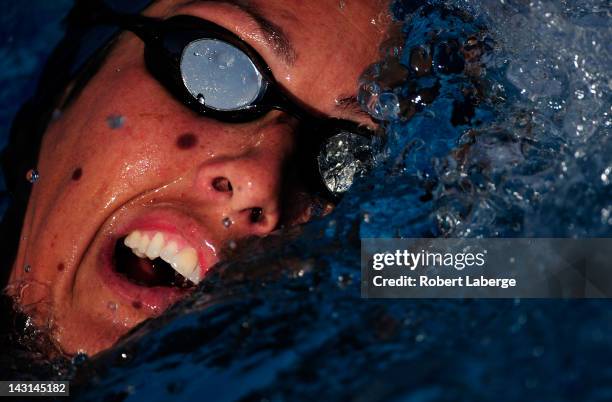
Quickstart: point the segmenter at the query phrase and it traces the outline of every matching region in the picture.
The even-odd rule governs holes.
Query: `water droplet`
[[[109,115],[106,120],[109,127],[110,128],[114,130],[119,129],[123,127],[125,123],[125,117],[120,115]]]
[[[381,94],[379,98],[379,109],[377,114],[381,116],[382,119],[386,120],[390,120],[396,118],[400,112],[400,104],[398,98],[396,94],[392,92],[386,92]]]
[[[75,365],[80,365],[87,361],[89,357],[88,356],[87,354],[81,351],[80,351],[73,357],[72,362]]]
[[[55,121],[59,120],[59,119],[62,115],[62,111],[59,109],[54,109],[52,115],[52,120]]]
[[[230,68],[234,65],[235,61],[235,57],[233,54],[229,54],[224,52],[220,54],[217,58],[218,68],[222,70],[227,69],[225,68]]]
[[[35,183],[39,180],[40,176],[39,172],[35,169],[30,169],[26,174],[26,180],[33,184],[34,183]]]
[[[377,83],[373,82],[366,82],[361,85],[359,90],[358,99],[362,108],[371,114],[375,113],[376,107],[381,92],[381,88]]]
[[[608,167],[603,171],[601,175],[601,179],[604,185],[609,185],[610,183],[610,178],[612,171],[612,166],[611,166],[609,167]]]
[[[31,272],[31,266],[28,264],[27,263],[24,267],[24,271],[27,273]]]
[[[607,224],[605,223],[610,224],[612,225],[612,205],[610,206],[602,209],[601,212],[601,219],[602,223]]]
[[[237,244],[234,240],[230,240],[228,243],[228,247],[232,250],[235,250],[237,248]]]
[[[225,228],[229,228],[233,223],[231,219],[229,217],[225,217],[224,219],[223,217],[222,223]]]
[[[345,8],[346,7],[346,3],[345,0],[340,0],[339,5],[339,7],[341,10]]]
[[[197,98],[198,103],[202,104],[203,106],[205,103],[205,99],[204,95],[200,93],[201,94],[198,94],[196,98]]]
[[[110,301],[107,304],[107,308],[111,310],[112,311],[116,311],[118,309],[118,305],[114,302]]]
[[[369,213],[364,213],[363,216],[363,221],[366,223],[370,223],[370,218],[371,218]]]
[[[352,275],[351,275],[347,273],[339,275],[337,281],[339,288],[344,289],[352,284],[353,280]]]

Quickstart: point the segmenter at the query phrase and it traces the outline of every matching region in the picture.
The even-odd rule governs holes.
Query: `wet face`
[[[40,325],[49,326],[60,347],[67,353],[82,351],[92,354],[112,345],[118,338],[141,321],[158,314],[187,293],[219,259],[219,251],[231,241],[249,236],[264,236],[279,227],[308,220],[308,209],[301,183],[288,177],[297,146],[299,121],[277,110],[248,123],[225,123],[197,115],[174,98],[147,71],[143,57],[144,43],[132,34],[124,32],[98,73],[61,117],[50,124],[44,138],[38,166],[40,177],[33,189],[8,290]],[[235,32],[264,58],[280,85],[307,109],[318,114],[373,124],[352,102],[360,73],[377,58],[377,48],[386,30],[386,4],[370,0],[301,2],[296,0],[228,1],[159,1],[145,13],[160,18],[184,13],[208,20]]]

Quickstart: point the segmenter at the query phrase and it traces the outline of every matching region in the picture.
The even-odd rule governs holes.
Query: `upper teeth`
[[[184,277],[197,284],[200,280],[199,274],[200,270],[197,253],[195,249],[191,247],[184,247],[180,250],[177,241],[169,240],[167,235],[161,232],[149,232],[145,233],[135,230],[128,235],[124,240],[124,244],[131,249],[134,254],[141,258],[146,257],[153,260],[159,257],[170,265],[176,271]]]

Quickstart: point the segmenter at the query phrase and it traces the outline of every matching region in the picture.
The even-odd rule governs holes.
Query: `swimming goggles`
[[[308,112],[289,97],[276,82],[270,68],[253,48],[230,31],[214,23],[189,15],[179,15],[164,20],[138,15],[120,14],[106,8],[98,17],[97,23],[113,25],[134,33],[145,42],[145,62],[148,70],[172,95],[198,114],[224,122],[235,123],[252,121],[273,110],[281,110],[297,118],[306,132],[298,140],[298,150],[300,154],[300,169],[310,169],[309,189],[333,201],[338,201],[341,195],[347,191],[356,177],[365,174],[373,162],[372,141],[372,131],[361,127],[355,122],[331,118],[320,118]],[[313,169],[319,173],[312,178]]]

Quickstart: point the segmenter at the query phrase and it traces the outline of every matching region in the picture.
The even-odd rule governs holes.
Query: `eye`
[[[200,103],[210,108],[222,111],[240,110],[254,103],[265,89],[265,84],[261,74],[251,59],[243,51],[232,45],[220,40],[204,38],[193,41],[185,47],[181,60],[181,74],[185,86],[191,94]]]

